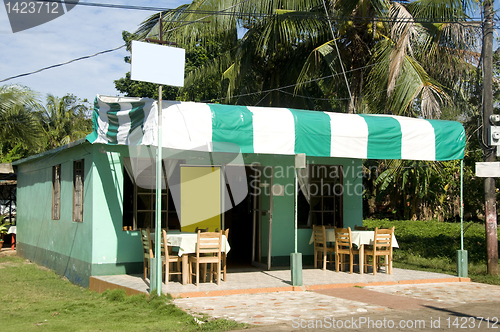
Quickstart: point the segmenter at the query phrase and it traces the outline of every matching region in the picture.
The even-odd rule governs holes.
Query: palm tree
[[[168,23],[163,26],[165,38],[187,48],[195,47],[209,38],[223,43],[230,49],[211,62],[188,75],[185,82],[187,86],[193,85],[208,74],[218,73],[224,81],[224,91],[227,103],[252,104],[340,110],[346,112],[370,112],[432,116],[438,116],[440,108],[450,102],[449,91],[458,88],[462,82],[466,81],[477,54],[477,27],[466,24],[466,9],[474,5],[473,1],[424,0],[408,2],[380,0],[318,0],[246,1],[226,0],[210,1],[202,0],[162,13]],[[132,38],[139,39],[158,34],[158,13],[145,20]],[[219,15],[212,16],[192,10],[222,10]],[[248,29],[242,39],[237,39],[237,29],[242,26]],[[196,21],[210,20],[210,23],[185,24]],[[452,23],[428,23],[443,21]]]
[[[39,113],[48,142],[47,143],[48,149],[53,148],[70,143],[72,141],[85,137],[91,130],[91,122],[87,115],[88,108],[78,100],[75,96],[68,94],[61,98],[48,93],[47,98],[46,105]]]
[[[26,150],[31,150],[38,151],[40,148],[40,142],[42,131],[40,125],[35,116],[35,112],[39,106],[36,93],[28,88],[20,85],[15,84],[13,85],[6,85],[0,86],[0,154],[2,158],[14,149],[17,151],[21,148],[24,153],[19,152],[15,155],[19,157],[23,156]]]

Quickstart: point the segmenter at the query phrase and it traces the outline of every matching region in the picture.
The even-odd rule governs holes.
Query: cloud
[[[13,34],[7,17],[6,10],[0,8],[0,36],[2,47],[0,54],[0,79],[34,71],[38,69],[117,47],[123,44],[121,36],[123,30],[134,31],[144,19],[153,14],[153,11],[146,11],[77,6],[73,10],[54,20],[34,28]],[[114,52],[83,60],[28,76],[8,81],[0,84],[7,84],[16,83],[25,85],[38,92],[43,100],[48,93],[61,97],[67,93],[71,93],[82,99],[86,98],[92,101],[97,94],[118,95],[119,93],[115,90],[113,81],[122,77],[130,70],[130,65],[124,62],[123,58],[129,54],[124,48]],[[116,1],[112,4],[122,4],[174,8],[186,2],[178,0],[166,1]]]

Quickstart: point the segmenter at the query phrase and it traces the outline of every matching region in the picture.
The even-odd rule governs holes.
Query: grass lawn
[[[142,295],[126,296],[123,290],[108,291],[102,294],[96,293],[72,284],[68,281],[63,279],[52,271],[15,256],[0,256],[0,299],[2,303],[0,310],[1,331],[187,331],[221,331],[242,328],[246,325],[222,319],[210,320],[200,326],[192,317],[173,305],[166,296],[152,296]]]
[[[456,253],[460,248],[460,223],[452,223],[432,221],[411,221],[405,220],[395,221],[385,219],[381,220],[364,220],[364,226],[368,226],[371,231],[377,227],[390,227],[395,226],[395,234],[400,248],[394,250],[393,263],[395,267],[407,269],[422,270],[457,275]],[[464,222],[464,249],[468,251],[468,275],[472,281],[484,283],[500,285],[500,276],[487,276],[486,259],[485,228],[483,224]]]

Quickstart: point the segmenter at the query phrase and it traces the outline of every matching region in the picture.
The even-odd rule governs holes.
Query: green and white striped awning
[[[217,142],[237,144],[243,153],[255,153],[292,155],[304,152],[307,156],[339,157],[366,159],[449,160],[462,159],[464,155],[465,141],[465,131],[461,124],[453,121],[429,120],[387,115],[348,114],[280,108],[240,106],[187,102],[163,101],[162,134],[162,147],[183,150],[197,150]],[[95,100],[93,119],[93,132],[86,137],[92,143],[132,145],[157,145],[157,102],[151,99],[137,98],[109,97],[98,95]]]

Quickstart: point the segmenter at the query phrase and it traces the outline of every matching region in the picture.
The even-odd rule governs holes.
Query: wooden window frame
[[[60,208],[61,200],[61,164],[52,166],[52,220],[60,220],[60,214],[61,206]]]
[[[73,162],[73,221],[78,222],[83,222],[84,186],[84,159],[80,159]]]

